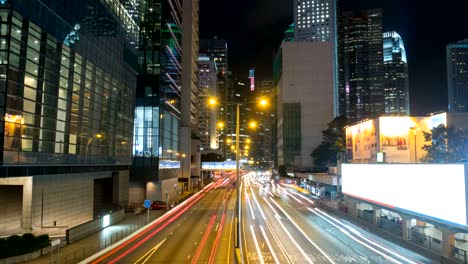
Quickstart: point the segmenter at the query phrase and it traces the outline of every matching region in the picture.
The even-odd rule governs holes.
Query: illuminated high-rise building
[[[94,1],[92,5],[80,0],[55,1],[25,0],[0,1],[1,32],[0,43],[0,130],[0,199],[6,209],[1,212],[0,235],[24,233],[28,232],[49,233],[52,228],[64,235],[66,229],[92,220],[128,204],[128,180],[132,160],[131,156],[133,129],[134,97],[137,80],[137,48],[139,25],[131,17],[125,7],[116,0],[111,7],[103,1]]]
[[[216,66],[213,59],[203,54],[200,54],[198,62],[199,69],[198,70],[198,109],[199,113],[198,120],[199,126],[198,130],[201,143],[201,150],[202,154],[207,153],[216,153],[219,151],[219,147],[217,127],[217,119],[219,103],[215,105],[210,105],[208,100],[218,98],[217,79],[217,73]],[[219,131],[223,132],[224,123],[220,122]]]
[[[193,50],[198,51],[198,47],[193,48],[198,31],[197,19],[198,7],[196,0],[177,1],[176,2],[157,0],[153,1],[139,1],[139,22],[140,28],[139,41],[138,78],[134,128],[133,156],[134,160],[130,184],[130,201],[137,204],[141,204],[143,198],[154,200],[177,200],[177,189],[178,177],[183,177],[182,184],[186,187],[190,187],[192,151],[192,129],[198,122],[196,115],[196,103],[190,99],[196,97],[197,89],[195,73],[197,69],[198,52],[194,54]],[[183,22],[188,24],[183,28]]]
[[[284,39],[275,57],[274,68],[274,82],[276,90],[277,125],[276,136],[278,165],[284,165],[288,167],[303,170],[313,169],[313,161],[310,156],[313,151],[320,143],[322,139],[321,132],[326,129],[327,125],[338,114],[337,69],[336,12],[336,0],[293,0],[294,10],[294,24],[286,31]],[[294,39],[291,38],[291,30],[294,30]]]
[[[295,34],[294,36],[296,41],[305,41],[320,42],[335,41],[335,10],[336,0],[294,0],[294,16]]]
[[[448,108],[450,112],[468,112],[468,39],[467,39],[454,43],[448,44],[446,48],[447,73],[448,87]]]
[[[384,86],[385,115],[409,115],[409,93],[408,66],[406,52],[403,40],[397,32],[393,31],[383,33],[383,51],[385,79]]]
[[[356,121],[381,115],[385,113],[384,82],[383,42],[382,19],[382,9],[374,9],[372,10],[366,10],[358,13],[348,12],[343,12],[341,20],[343,39],[341,49],[340,67],[343,71],[343,78],[341,78],[339,100],[345,107],[340,107],[341,115],[347,116],[350,121]]]
[[[217,84],[219,104],[218,113],[218,120],[227,124],[227,101],[229,85],[230,83],[228,71],[228,49],[226,41],[217,37],[213,37],[212,39],[200,39],[200,53],[205,54],[214,60],[216,68],[218,74],[217,79]],[[226,141],[226,129],[222,130],[218,130],[219,148],[220,153],[224,155],[226,154]]]

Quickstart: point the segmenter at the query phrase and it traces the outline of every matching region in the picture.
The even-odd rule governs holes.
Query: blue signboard
[[[151,205],[151,200],[144,200],[144,206],[145,208],[149,208]]]

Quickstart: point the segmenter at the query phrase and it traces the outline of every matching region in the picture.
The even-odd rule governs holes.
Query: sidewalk
[[[147,211],[145,210],[139,214],[127,213],[124,220],[117,224],[108,227],[74,243],[61,247],[59,251],[59,262],[57,256],[57,250],[53,250],[52,257],[50,253],[25,263],[38,264],[50,264],[59,263],[63,264],[68,263],[77,263],[82,260],[101,250],[112,245],[136,231],[147,224]],[[166,212],[166,210],[150,210],[150,222],[158,218]],[[193,194],[193,192],[185,192],[179,197],[179,203]]]

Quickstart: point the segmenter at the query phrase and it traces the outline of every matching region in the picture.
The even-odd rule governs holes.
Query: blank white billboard
[[[342,191],[346,195],[398,210],[402,210],[465,226],[467,225],[467,213],[465,179],[465,166],[461,164],[342,164]]]

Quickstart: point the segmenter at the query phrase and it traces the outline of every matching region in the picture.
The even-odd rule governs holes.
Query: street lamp
[[[420,128],[414,127],[410,127],[411,130],[413,130],[414,136],[414,162],[417,163],[418,163],[417,160],[417,131],[422,129]]]
[[[240,105],[243,104],[249,104],[247,103],[236,103],[236,147],[235,145],[236,153],[236,191],[237,199],[236,203],[238,211],[237,214],[237,234],[236,247],[240,249],[240,237],[241,231],[240,233],[241,226],[240,222],[241,212],[241,202],[240,185],[241,181],[240,176],[240,162],[239,164],[240,156],[239,146],[240,122]],[[265,99],[260,99],[257,104],[263,107],[264,107],[268,105],[268,101]]]

